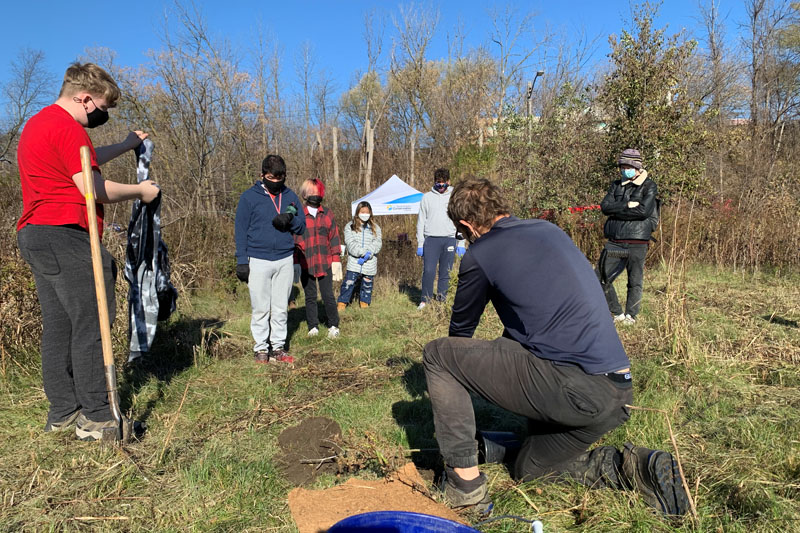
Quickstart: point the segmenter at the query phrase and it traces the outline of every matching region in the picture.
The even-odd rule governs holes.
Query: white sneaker
[[[312,337],[317,336],[319,333],[319,331],[317,327],[313,327],[308,331],[307,336]]]
[[[417,308],[419,310],[424,309],[422,308],[426,307],[426,302],[420,302],[420,303]]]
[[[627,314],[622,321],[621,320],[622,325],[633,325],[636,323],[636,319],[632,316],[629,314]]]
[[[616,315],[613,319],[615,323],[622,322],[625,320],[626,316],[623,312],[622,314]]]
[[[338,327],[333,326],[329,328],[327,337],[330,339],[338,338],[340,334],[340,331]]]

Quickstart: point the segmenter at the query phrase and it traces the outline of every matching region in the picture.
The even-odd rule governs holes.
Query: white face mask
[[[370,214],[368,213],[359,213],[358,217],[364,222],[367,222],[370,218]]]

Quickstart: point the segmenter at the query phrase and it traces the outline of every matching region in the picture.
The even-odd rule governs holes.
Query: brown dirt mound
[[[420,476],[413,463],[409,463],[382,480],[373,481],[351,478],[346,483],[324,490],[309,490],[295,487],[288,495],[289,506],[300,533],[323,533],[335,523],[347,517],[367,512],[378,511],[407,511],[433,515],[463,523],[467,523],[448,507],[433,500],[424,481]]]
[[[309,483],[322,473],[338,474],[338,468],[337,458],[341,453],[342,432],[339,424],[329,418],[321,417],[314,417],[305,420],[298,425],[286,429],[278,436],[278,442],[281,449],[276,458],[277,467],[284,475],[289,482],[298,486]]]

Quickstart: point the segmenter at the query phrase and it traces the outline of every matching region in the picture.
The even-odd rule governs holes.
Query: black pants
[[[50,403],[48,418],[49,422],[60,422],[79,408],[89,420],[101,422],[112,419],[107,396],[99,322],[91,257],[89,235],[86,231],[72,227],[28,225],[18,232],[18,243],[21,253],[33,272],[41,308],[43,330],[41,344],[43,388]],[[115,318],[115,295],[114,286],[116,271],[112,255],[101,245],[101,251],[110,322]]]
[[[319,283],[319,289],[324,305],[329,327],[338,327],[339,323],[339,318],[336,301],[333,290],[332,273],[330,267],[324,276],[316,277],[311,276],[307,270],[301,271],[301,283],[304,290],[306,315],[309,330],[319,325],[318,311],[317,306],[317,283]]]
[[[647,244],[630,244],[609,242],[604,246],[603,258],[597,268],[598,277],[601,281],[609,309],[613,315],[619,315],[623,312],[613,285],[614,278],[621,273],[621,269],[627,270],[627,295],[625,313],[635,317],[639,314],[643,290],[643,275],[645,260],[648,248]],[[620,266],[625,260],[624,269]]]
[[[612,447],[598,447],[587,453],[589,446],[629,418],[629,410],[625,405],[633,402],[631,382],[619,383],[604,375],[588,375],[575,365],[562,366],[535,356],[517,342],[506,338],[489,341],[468,338],[446,337],[429,342],[424,348],[423,360],[433,412],[436,437],[445,462],[452,467],[469,467],[478,465],[475,418],[469,393],[474,393],[503,408],[528,418],[529,428],[512,473],[515,479],[527,480],[549,475],[565,474],[587,485],[621,488],[620,472],[622,453]]]

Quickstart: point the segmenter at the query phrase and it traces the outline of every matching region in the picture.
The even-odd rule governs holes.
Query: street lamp
[[[533,81],[528,83],[527,94],[527,138],[527,147],[528,153],[526,154],[528,171],[527,182],[527,190],[528,204],[530,204],[530,196],[532,176],[531,173],[531,164],[530,157],[532,137],[532,94],[536,81],[539,77],[544,75],[544,70],[538,70],[534,76]]]
[[[527,109],[528,135],[528,144],[532,143],[531,142],[531,128],[532,106],[532,96],[533,90],[535,86],[536,81],[539,77],[544,75],[544,70],[538,70],[535,75],[532,82],[528,82],[527,95],[527,100],[526,104]]]

